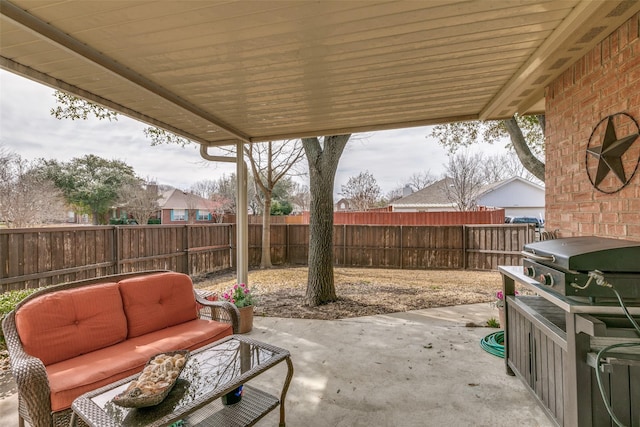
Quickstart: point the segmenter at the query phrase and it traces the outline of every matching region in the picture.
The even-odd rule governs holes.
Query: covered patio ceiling
[[[98,103],[129,116],[209,146],[246,142],[254,142],[399,128],[463,120],[504,118],[519,113],[543,111],[544,88],[580,57],[640,9],[639,1],[556,0],[404,1],[68,1],[0,0],[0,66],[7,70]]]

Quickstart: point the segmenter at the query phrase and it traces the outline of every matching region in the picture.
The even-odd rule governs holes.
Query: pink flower
[[[238,289],[238,285],[236,285],[238,284],[234,285],[233,289],[236,290]]]
[[[250,292],[249,289],[244,289],[244,293],[247,294]]]
[[[504,295],[502,291],[498,291],[496,294],[496,298],[499,300],[503,300],[504,299]],[[518,291],[514,291],[514,295],[519,295]]]

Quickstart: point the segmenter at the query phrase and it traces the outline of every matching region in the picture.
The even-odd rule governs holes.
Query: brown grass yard
[[[495,293],[501,289],[501,277],[497,271],[427,270],[370,269],[356,268],[334,268],[334,274],[338,302],[312,308],[303,305],[303,298],[306,290],[308,267],[278,267],[271,269],[249,271],[249,284],[258,300],[255,310],[257,316],[322,319],[334,319],[363,316],[428,308],[495,301]],[[220,295],[235,284],[235,273],[212,274],[194,279],[195,287],[215,291]]]

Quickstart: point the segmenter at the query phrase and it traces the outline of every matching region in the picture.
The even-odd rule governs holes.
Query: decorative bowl
[[[153,406],[157,405],[165,399],[175,384],[187,361],[189,356],[189,350],[177,350],[179,351],[166,352],[157,354],[151,357],[138,377],[130,383],[126,390],[114,397],[113,401],[116,405],[129,408],[139,408]]]

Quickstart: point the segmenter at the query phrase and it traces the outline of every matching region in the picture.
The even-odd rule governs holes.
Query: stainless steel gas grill
[[[523,261],[524,274],[553,292],[573,298],[586,298],[593,304],[597,300],[616,299],[609,285],[613,286],[625,300],[640,300],[640,242],[599,237],[589,236],[565,238],[536,242],[525,245],[522,254],[526,257]]]
[[[523,266],[501,266],[506,319],[505,326],[505,361],[507,372],[518,376],[537,398],[540,405],[557,426],[586,427],[612,426],[612,413],[626,426],[640,427],[640,332],[631,324],[640,322],[640,242],[597,237],[572,237],[535,242],[523,247]],[[526,290],[516,295],[516,285]]]

